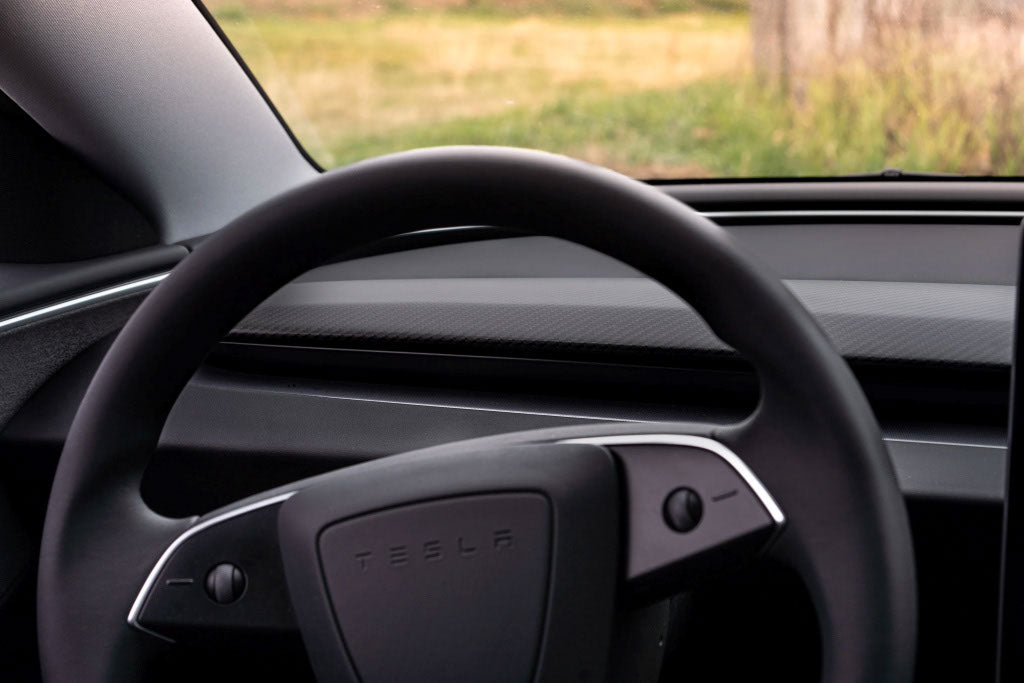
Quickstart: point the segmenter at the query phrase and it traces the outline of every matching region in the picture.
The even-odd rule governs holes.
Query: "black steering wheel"
[[[44,529],[38,583],[38,619],[42,666],[46,680],[91,682],[141,679],[148,659],[181,642],[213,632],[299,632],[314,670],[321,681],[601,681],[609,678],[609,642],[621,606],[650,603],[766,554],[796,570],[815,605],[823,649],[822,680],[832,683],[909,682],[916,646],[916,583],[906,509],[875,419],[853,375],[810,316],[780,281],[764,273],[721,228],[654,188],[609,171],[546,153],[502,148],[455,147],[401,153],[329,172],[250,211],[200,245],[137,309],[103,360],[76,415],[55,476]],[[168,519],[150,511],[140,495],[140,482],[172,405],[211,348],[253,308],[292,279],[334,255],[372,240],[415,230],[466,224],[494,225],[561,237],[604,252],[655,278],[690,303],[722,339],[754,363],[763,390],[757,411],[740,424],[612,424],[521,433],[446,445],[357,465],[269,491],[195,519]]]

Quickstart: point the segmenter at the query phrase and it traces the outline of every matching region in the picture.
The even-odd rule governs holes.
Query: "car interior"
[[[281,104],[278,87],[232,35],[232,13],[189,0],[142,3],[9,0],[0,7],[0,679],[7,681],[319,680],[324,681],[1013,681],[1024,669],[1024,468],[1008,476],[1015,349],[1024,173],[945,174],[945,167],[749,177],[635,177],[528,144],[478,144],[472,136],[418,150],[398,139],[392,153],[351,163],[325,163]],[[752,16],[777,3],[752,1]]]

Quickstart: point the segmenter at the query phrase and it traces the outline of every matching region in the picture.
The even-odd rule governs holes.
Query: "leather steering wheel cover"
[[[347,249],[400,232],[463,224],[497,225],[565,238],[609,254],[662,282],[694,307],[721,338],[754,362],[762,381],[762,405],[748,423],[719,432],[745,458],[744,445],[791,452],[792,464],[778,468],[757,458],[750,464],[787,510],[776,489],[804,463],[818,463],[823,481],[803,484],[829,488],[817,500],[844,500],[828,540],[813,525],[787,531],[780,546],[784,558],[813,579],[811,589],[822,623],[826,681],[908,681],[912,673],[916,639],[916,586],[909,526],[903,501],[873,414],[852,374],[808,313],[779,280],[763,272],[722,229],[656,189],[607,170],[545,153],[502,148],[454,147],[400,153],[329,172],[250,211],[208,239],[143,302],[114,343],[92,381],[70,431],[53,483],[41,549],[38,594],[40,655],[47,680],[99,681],[141,674],[139,664],[155,641],[124,623],[129,606],[157,555],[189,521],[159,518],[142,503],[138,486],[172,405],[209,350],[251,310],[289,280]],[[823,579],[812,549],[827,548],[832,566],[848,567],[841,584]]]

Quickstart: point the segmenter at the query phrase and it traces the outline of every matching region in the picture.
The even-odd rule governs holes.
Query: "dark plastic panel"
[[[639,368],[590,366],[497,361],[503,369],[525,379],[526,385],[498,396],[475,389],[455,390],[462,378],[459,370],[469,360],[413,358],[414,366],[396,365],[406,383],[413,379],[418,366],[429,388],[396,385],[400,378],[384,374],[372,364],[375,358],[357,354],[353,362],[396,384],[389,386],[327,382],[205,371],[196,377],[178,402],[165,429],[146,487],[154,505],[170,514],[185,515],[216,507],[264,488],[346,464],[449,441],[540,427],[633,419],[644,421],[694,420],[726,423],[739,418],[756,397],[756,386],[746,385],[716,410],[706,404],[724,400],[704,386],[709,381],[719,388],[741,380],[718,371],[708,377],[650,369],[651,377]],[[896,422],[885,424],[889,448],[903,492],[915,498],[995,502],[1003,498],[1005,434],[1000,427]],[[104,349],[98,348],[79,359],[42,388],[0,436],[6,452],[13,454],[24,448],[50,448],[56,456],[75,408]],[[480,375],[494,389],[504,387],[504,374],[492,375],[478,360],[462,370]],[[425,371],[436,361],[452,389],[438,389],[439,379]],[[567,388],[583,392],[570,396],[557,393],[554,377],[561,377]],[[903,408],[922,404],[924,397],[912,394],[896,403]],[[613,402],[601,398],[610,388],[627,401]],[[255,465],[254,457],[277,461],[274,467]],[[319,360],[317,365],[326,373],[327,361]],[[571,417],[582,413],[595,419]],[[197,480],[196,471],[208,473]],[[386,353],[381,362],[391,365]]]
[[[3,222],[0,231],[0,263],[50,263],[94,258],[115,253],[122,253],[156,244],[159,238],[148,217],[96,173],[93,169],[47,133],[0,91],[0,148],[2,155],[0,166],[0,214]]]
[[[171,245],[149,247],[121,254],[80,261],[40,264],[0,263],[0,317],[65,300],[75,296],[170,270],[189,253],[185,247]]]
[[[1019,225],[896,223],[879,218],[848,223],[830,223],[729,225],[725,229],[782,279],[806,279],[1015,285]],[[642,277],[636,270],[588,248],[551,237],[507,237],[503,238],[416,248],[413,243],[404,250],[323,266],[298,279],[302,282],[487,277],[494,278],[559,277]],[[474,230],[459,231],[462,240],[473,236]]]

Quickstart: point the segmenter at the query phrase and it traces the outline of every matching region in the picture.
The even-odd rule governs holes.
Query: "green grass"
[[[611,167],[639,177],[680,177],[829,175],[853,170],[880,169],[886,164],[882,138],[865,130],[855,146],[843,147],[840,136],[849,131],[840,125],[829,134],[801,140],[795,139],[796,122],[793,110],[782,97],[743,79],[716,79],[699,82],[670,91],[652,90],[613,96],[567,95],[538,109],[522,107],[499,115],[461,118],[438,124],[408,127],[390,133],[365,136],[340,136],[334,139],[329,153],[339,165],[404,149],[454,144],[512,145],[556,151]]]
[[[389,14],[442,11],[454,14],[466,14],[474,16],[508,17],[545,15],[564,16],[624,16],[631,17],[683,13],[708,13],[741,14],[749,11],[750,0],[382,0],[378,3],[361,2],[357,0],[206,0],[206,4],[220,21],[236,21],[262,15],[316,17],[338,17],[385,13]]]
[[[350,17],[345,19],[274,16],[223,22],[223,26],[306,147],[325,167],[346,163],[369,152],[403,150],[426,138],[450,144],[497,137],[505,142],[564,151],[569,136],[587,136],[586,130],[571,131],[563,115],[579,101],[590,111],[638,93],[668,92],[711,75],[738,73],[748,61],[745,18],[728,15],[676,15],[648,18],[602,17],[525,17],[513,20],[459,14]],[[594,138],[572,151],[590,160],[609,159],[618,143],[607,129],[599,142]],[[664,172],[692,174],[691,163]],[[642,125],[644,117],[634,114],[629,125]],[[531,132],[545,136],[529,144]]]
[[[405,127],[386,134],[335,137],[328,153],[338,165],[404,149],[452,144],[512,145],[555,151],[608,166],[637,177],[723,177],[826,176],[879,170],[887,166],[954,173],[1021,175],[1024,171],[1020,126],[1002,166],[994,166],[991,152],[1000,134],[992,113],[984,117],[977,128],[962,117],[921,109],[905,124],[896,150],[888,128],[892,110],[884,94],[865,90],[853,106],[828,86],[819,86],[811,95],[815,102],[802,108],[746,78],[702,80],[675,90],[653,90],[610,96],[568,94],[540,108],[521,107],[498,115],[459,118],[438,124]]]
[[[537,148],[567,154],[641,177],[762,176],[818,176],[873,171],[886,167],[973,174],[1024,175],[1024,98],[1016,93],[1019,75],[985,39],[960,45],[942,36],[930,44],[906,40],[894,46],[876,46],[882,59],[869,52],[836,64],[823,63],[788,97],[753,71],[747,15],[705,11],[711,2],[683,0],[603,0],[588,7],[634,7],[645,11],[582,15],[570,9],[578,0],[558,0],[559,13],[531,13],[533,0],[520,0],[516,17],[498,13],[495,0],[430,0],[446,4],[422,13],[400,10],[344,16],[312,10],[316,0],[249,0],[256,5],[215,7],[226,31],[311,154],[328,168],[403,149],[450,144],[495,144]],[[742,3],[725,0],[715,6],[732,10]],[[665,12],[700,5],[702,12]]]
[[[525,14],[569,16],[609,16],[646,17],[665,14],[709,12],[724,13],[745,13],[749,8],[749,0],[635,0],[631,1],[615,0],[522,0],[512,3],[501,0],[465,0],[464,4],[454,5],[450,11],[467,13],[479,16],[521,16]],[[389,0],[389,5],[394,2],[398,8],[408,9],[416,5],[415,0]]]
[[[588,94],[566,95],[538,109],[522,107],[499,115],[460,118],[439,124],[407,127],[387,134],[336,137],[329,152],[339,165],[402,149],[452,144],[510,145],[558,151],[641,176],[685,175],[690,176],[796,174],[805,170],[800,159],[794,158],[784,138],[765,141],[765,125],[784,129],[785,109],[781,102],[769,102],[771,108],[759,110],[757,118],[750,116],[753,91],[723,79],[692,84],[672,91],[656,90],[612,96]]]

